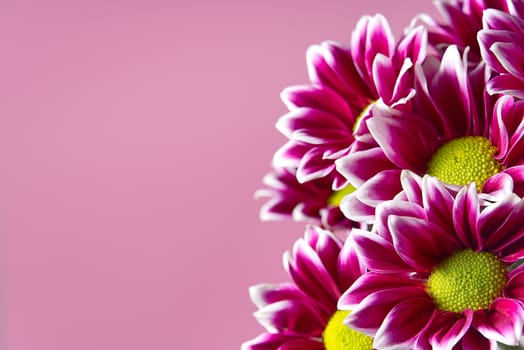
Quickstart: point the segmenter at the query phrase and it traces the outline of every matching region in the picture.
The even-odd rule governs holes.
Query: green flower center
[[[507,281],[507,271],[505,266],[494,254],[486,252],[477,252],[469,249],[456,252],[444,260],[437,266],[433,270],[427,283],[428,292],[433,299],[440,310],[459,313],[466,309],[477,310],[487,308],[497,297],[501,296]]]
[[[372,350],[373,338],[369,336],[356,331],[343,324],[343,320],[349,315],[350,311],[337,310],[329,321],[323,333],[323,341],[326,350]]]
[[[350,184],[347,185],[347,186],[339,190],[333,192],[329,198],[328,199],[328,205],[332,206],[333,207],[338,207],[345,196],[355,191],[355,187],[354,187]]]
[[[493,157],[497,150],[490,142],[487,138],[479,136],[467,136],[449,141],[438,149],[428,164],[427,173],[446,183],[457,185],[466,185],[475,182],[478,192],[480,192],[485,181],[491,176],[503,170],[501,164]]]

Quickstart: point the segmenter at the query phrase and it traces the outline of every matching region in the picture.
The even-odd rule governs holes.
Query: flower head
[[[524,122],[522,116],[524,103],[508,96],[499,97],[496,101],[485,93],[485,76],[481,65],[471,72],[456,46],[449,46],[437,68],[431,66],[417,69],[417,93],[411,100],[413,108],[409,111],[390,108],[376,109],[373,117],[367,120],[370,137],[375,141],[375,145],[363,150],[353,152],[337,162],[338,169],[358,190],[345,198],[341,205],[342,210],[349,219],[373,221],[375,207],[382,201],[392,199],[400,190],[400,173],[405,168],[420,175],[429,174],[455,188],[475,182],[477,189],[492,196],[513,191],[523,196],[524,174],[524,154],[521,150],[523,143]]]
[[[345,326],[342,322],[349,312],[337,310],[338,297],[365,271],[357,257],[350,238],[344,243],[328,231],[309,226],[304,237],[296,242],[292,250],[284,256],[285,268],[294,283],[264,284],[253,286],[250,290],[252,300],[260,309],[254,314],[258,321],[266,328],[266,332],[242,345],[243,350],[293,349],[298,350],[336,350],[371,349],[372,339]]]
[[[412,80],[414,63],[422,61],[426,54],[426,31],[421,27],[414,29],[404,36],[400,42],[396,43],[387,22],[383,16],[377,15],[373,17],[366,16],[359,21],[352,35],[350,50],[332,42],[325,42],[320,45],[311,46],[307,52],[307,63],[311,85],[296,86],[285,89],[280,96],[290,111],[277,121],[277,129],[288,138],[288,142],[277,151],[273,159],[274,166],[278,168],[295,168],[298,181],[302,183],[329,176],[333,179],[332,187],[337,190],[346,185],[346,179],[337,172],[334,161],[350,152],[360,131],[361,121],[367,118],[376,100],[381,99],[386,105],[397,105],[406,103],[413,94]]]
[[[521,337],[524,323],[524,265],[512,269],[513,264],[524,257],[524,222],[520,219],[524,213],[524,201],[513,193],[494,203],[482,205],[475,187],[471,185],[464,187],[455,195],[433,177],[427,176],[421,178],[405,170],[402,175],[402,191],[398,199],[385,202],[378,206],[373,233],[354,228],[353,233],[357,251],[370,270],[363,275],[344,293],[339,302],[339,308],[352,310],[345,322],[351,327],[374,337],[374,347],[387,349],[400,346],[422,349],[490,349],[498,342],[515,346]]]

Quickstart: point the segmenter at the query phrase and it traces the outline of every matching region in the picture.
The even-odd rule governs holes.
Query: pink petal
[[[249,290],[250,297],[253,302],[257,307],[261,308],[269,304],[285,300],[303,300],[305,296],[296,286],[290,283],[273,284],[263,283],[265,284],[260,284],[250,287]]]
[[[435,307],[432,301],[426,297],[418,297],[405,300],[394,306],[385,318],[375,336],[373,346],[378,349],[384,349],[409,348],[419,333],[429,320],[433,312]]]
[[[453,220],[455,231],[459,239],[464,247],[469,247],[475,250],[480,249],[481,246],[480,239],[477,227],[478,218],[480,214],[480,207],[476,187],[472,185],[465,187],[458,193],[454,202],[453,211]]]
[[[413,118],[397,116],[395,118],[379,117],[375,116],[368,120],[367,124],[370,131],[374,138],[390,161],[398,167],[402,169],[408,169],[418,173],[424,172],[427,164],[436,146],[438,139],[431,125],[421,118]]]
[[[370,149],[352,153],[336,161],[336,167],[338,172],[348,179],[350,183],[357,187],[361,186],[366,181],[381,171],[387,169],[391,169],[395,167],[388,159],[381,149],[377,147]]]
[[[280,301],[268,305],[255,312],[254,315],[258,322],[268,330],[277,330],[284,331],[289,329],[302,334],[309,334],[320,335],[324,329],[327,321],[326,316],[321,316],[317,311],[314,304],[312,306],[310,301]]]
[[[374,293],[384,290],[388,290],[398,288],[403,291],[406,288],[420,288],[420,283],[410,278],[409,274],[395,273],[385,273],[381,272],[377,273],[373,272],[368,272],[357,279],[350,288],[343,293],[338,302],[338,309],[345,310],[352,310],[362,302],[365,298]]]
[[[484,337],[509,345],[517,345],[521,336],[524,323],[524,312],[521,303],[511,299],[503,298],[499,298],[492,303],[488,310],[476,313],[473,323],[473,327],[479,331]]]
[[[472,310],[466,309],[459,317],[454,313],[442,312],[439,316],[439,321],[442,321],[437,330],[430,338],[430,342],[435,349],[452,349],[457,344],[470,328],[473,318],[473,314]]]
[[[447,256],[451,255],[454,249],[458,249],[459,245],[457,241],[440,227],[432,223],[427,221],[409,217],[390,216],[388,222],[388,226],[393,240],[393,244],[400,257],[416,271],[425,272],[429,272]]]
[[[511,271],[509,280],[507,281],[505,290],[504,291],[504,297],[509,298],[520,300],[524,300],[524,265],[519,265],[515,270]]]
[[[445,123],[445,138],[450,139],[460,135],[464,135],[469,127],[469,120],[472,114],[472,107],[470,104],[470,95],[466,70],[463,62],[457,47],[453,45],[446,49],[441,64],[439,71],[433,80],[431,88],[431,95],[436,104]]]
[[[422,288],[418,287],[402,287],[378,291],[368,296],[349,314],[344,323],[356,330],[369,335],[374,335],[380,327],[388,313],[398,304],[405,300],[409,300],[415,298],[425,298],[429,300],[429,298]]]
[[[393,200],[391,201],[387,201],[382,203],[377,206],[376,215],[376,219],[374,225],[374,230],[382,237],[391,242],[393,242],[388,226],[388,220],[391,215],[410,217],[422,219],[426,219],[426,214],[423,208],[417,204],[401,200]]]
[[[354,240],[357,251],[366,266],[371,269],[384,272],[413,271],[413,268],[404,261],[395,250],[393,245],[385,239],[378,235],[367,231],[357,229],[353,229]]]

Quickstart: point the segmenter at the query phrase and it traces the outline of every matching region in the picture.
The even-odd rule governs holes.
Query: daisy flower
[[[415,28],[403,37],[401,41],[396,43],[388,23],[382,15],[361,18],[352,34],[350,50],[332,42],[325,42],[320,45],[311,46],[307,52],[307,65],[311,84],[289,87],[282,92],[281,98],[290,111],[278,120],[276,128],[289,139],[275,154],[272,161],[276,168],[295,168],[298,181],[302,183],[331,175],[333,189],[340,189],[348,183],[336,170],[335,161],[349,152],[359,131],[360,120],[366,119],[375,102],[379,98],[389,105],[405,104],[414,93],[412,81],[414,63],[422,61],[426,54],[426,31],[421,27]]]
[[[257,191],[254,196],[257,198],[267,198],[266,202],[262,207],[260,213],[261,220],[266,221],[288,219],[290,218],[296,221],[310,223],[324,227],[332,230],[350,228],[356,224],[345,217],[340,210],[339,205],[345,194],[353,192],[353,188],[348,186],[341,190],[334,192],[331,188],[333,173],[320,179],[316,179],[300,184],[296,177],[296,172],[292,169],[275,169],[264,177],[263,181],[266,187]]]
[[[349,236],[345,244],[328,231],[313,227],[308,227],[303,238],[294,243],[293,250],[284,255],[284,265],[294,283],[262,284],[251,287],[250,292],[251,298],[259,309],[255,314],[256,319],[266,328],[266,332],[242,345],[242,350],[275,350],[279,349],[294,350],[361,350],[372,349],[372,338],[348,328],[342,322],[349,312],[337,310],[338,298],[365,270],[358,259]]]
[[[494,196],[513,191],[522,196],[524,187],[524,139],[523,102],[504,95],[493,104],[492,99],[484,90],[485,78],[483,67],[479,65],[475,71],[469,71],[456,46],[449,46],[438,66],[417,70],[417,93],[411,100],[413,108],[409,111],[390,108],[376,109],[373,117],[367,120],[367,127],[376,144],[368,149],[353,152],[338,161],[337,168],[358,189],[343,199],[340,210],[351,220],[372,222],[376,206],[382,201],[392,199],[400,190],[400,173],[404,168],[421,175],[428,174],[436,177],[455,189],[474,182],[478,191]]]
[[[494,349],[497,341],[511,346],[518,345],[524,325],[524,264],[512,269],[512,265],[524,256],[524,201],[515,194],[509,194],[502,200],[482,206],[475,185],[464,186],[457,194],[453,194],[436,179],[428,176],[421,178],[407,171],[402,174],[402,198],[385,202],[378,206],[376,221],[372,232],[356,229],[352,232],[358,254],[370,270],[362,276],[340,297],[339,309],[352,310],[344,322],[352,328],[374,337],[374,347],[381,349]]]
[[[479,32],[479,40],[481,49],[487,65],[497,74],[488,82],[488,91],[493,94],[498,93],[509,94],[520,98],[524,98],[524,19],[496,10],[486,10],[484,16],[484,29]],[[524,8],[524,2],[520,5]]]

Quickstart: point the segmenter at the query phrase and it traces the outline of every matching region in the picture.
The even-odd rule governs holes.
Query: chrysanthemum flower
[[[374,337],[374,347],[381,349],[493,349],[497,342],[516,346],[522,334],[524,322],[524,264],[512,269],[512,265],[524,256],[524,200],[511,193],[503,200],[481,206],[475,185],[464,186],[455,196],[435,178],[427,176],[422,178],[405,171],[402,176],[403,200],[392,200],[379,205],[373,232],[356,229],[352,232],[358,253],[370,271],[361,276],[340,299],[338,308],[352,310],[345,321],[350,327]]]
[[[497,73],[488,83],[488,91],[491,93],[500,93],[509,94],[520,98],[524,98],[524,19],[496,10],[486,10],[484,16],[484,30],[479,32],[479,41],[483,56],[488,66]],[[524,1],[520,6],[524,9]]]
[[[462,50],[469,46],[470,52],[470,60],[474,63],[478,63],[481,59],[480,50],[477,38],[478,31],[482,29],[482,25],[483,11],[487,9],[495,9],[509,13],[517,14],[519,11],[523,12],[521,0],[438,0],[434,2],[438,10],[443,17],[443,21],[439,22],[426,15],[419,16],[417,19],[424,23],[428,29],[428,34],[429,44],[436,48],[440,52],[444,52],[449,45],[456,45]]]
[[[450,46],[446,51],[437,71],[417,69],[417,93],[411,100],[413,108],[410,112],[390,108],[376,109],[373,117],[367,120],[367,127],[376,144],[366,150],[353,152],[337,162],[338,170],[347,177],[357,190],[343,199],[341,209],[348,218],[356,221],[363,220],[372,221],[376,205],[385,200],[392,199],[400,190],[400,172],[405,168],[420,175],[429,174],[454,187],[475,182],[478,190],[492,195],[513,191],[524,196],[523,103],[506,96],[500,97],[491,108],[492,98],[484,92],[485,81],[482,66],[470,73],[456,46]]]
[[[426,54],[426,31],[421,27],[411,30],[397,45],[387,22],[383,16],[377,15],[373,17],[362,17],[352,35],[350,50],[328,41],[311,47],[307,50],[307,64],[311,85],[289,87],[280,96],[290,111],[278,120],[276,128],[290,140],[276,152],[272,162],[276,168],[295,168],[298,181],[302,183],[331,175],[334,190],[346,186],[346,179],[338,174],[335,167],[335,161],[349,152],[359,131],[360,120],[365,119],[374,103],[379,97],[386,105],[396,105],[405,103],[414,94],[412,80],[414,63],[422,61]]]
[[[340,202],[345,194],[352,192],[352,187],[348,186],[341,190],[335,192],[331,189],[333,173],[322,178],[309,181],[302,184],[298,182],[295,172],[291,169],[275,169],[264,177],[263,181],[266,187],[257,191],[254,196],[257,198],[267,198],[266,202],[261,209],[260,216],[263,221],[287,219],[292,219],[299,222],[305,222],[321,226],[332,230],[337,229],[345,229],[353,227],[355,223],[346,218],[342,213],[339,207]]]
[[[337,310],[338,297],[365,271],[357,257],[350,237],[345,244],[328,231],[309,226],[304,237],[296,242],[292,251],[284,255],[284,265],[294,283],[264,284],[253,286],[250,290],[251,298],[259,309],[255,314],[256,319],[266,328],[266,332],[242,345],[242,350],[275,350],[279,349],[294,350],[362,350],[371,349],[372,339],[345,326],[342,322],[349,312]]]

